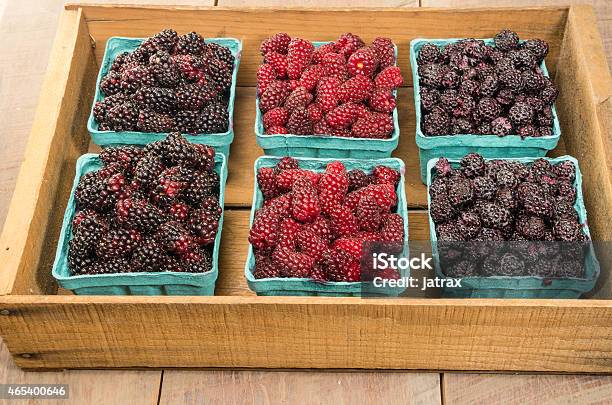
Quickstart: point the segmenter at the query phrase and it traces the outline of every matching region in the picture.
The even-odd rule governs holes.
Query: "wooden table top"
[[[612,376],[538,375],[513,375],[399,372],[240,371],[236,370],[208,371],[159,370],[151,371],[118,371],[76,370],[38,373],[22,371],[15,366],[5,345],[0,345],[0,383],[37,384],[70,384],[70,399],[61,403],[109,404],[174,403],[367,403],[464,404],[529,403],[603,403],[612,397]],[[41,0],[32,3],[13,0],[0,0],[0,122],[3,128],[0,137],[0,227],[4,221],[29,133],[62,4],[62,0]],[[132,4],[187,4],[229,6],[330,6],[459,7],[548,5],[590,2],[583,0],[379,0],[374,3],[366,0],[201,0],[114,0]],[[612,0],[594,0],[601,31],[610,65],[612,61]],[[112,1],[98,0],[91,3],[104,3]]]

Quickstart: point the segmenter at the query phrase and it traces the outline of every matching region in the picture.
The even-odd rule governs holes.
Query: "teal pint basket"
[[[373,159],[390,157],[392,153],[398,146],[400,133],[397,108],[392,113],[394,128],[391,138],[386,139],[352,138],[324,135],[264,134],[263,115],[259,108],[259,97],[256,97],[256,114],[255,131],[257,143],[264,151],[266,155],[277,156],[308,157]],[[318,48],[328,42],[313,42],[314,46]],[[397,60],[397,46],[394,45],[395,55]],[[397,91],[393,93],[397,98]]]
[[[426,43],[433,43],[439,47],[459,41],[460,39],[419,39],[411,40],[410,53],[410,60],[412,69],[416,118],[416,143],[419,149],[421,180],[425,183],[427,179],[427,163],[432,159],[442,157],[450,159],[458,159],[471,152],[479,153],[486,158],[508,158],[541,157],[557,146],[561,133],[559,121],[555,105],[552,106],[553,120],[552,135],[544,137],[528,137],[523,139],[518,135],[510,135],[506,136],[466,134],[437,136],[425,136],[422,131],[421,124],[420,77],[418,73],[417,55],[422,46]],[[545,76],[549,78],[549,73],[543,60],[540,67]],[[493,44],[493,39],[484,39],[485,44]]]
[[[255,258],[252,245],[250,244],[245,269],[245,275],[249,288],[258,295],[267,296],[331,296],[338,297],[361,296],[365,294],[376,295],[376,293],[370,294],[371,290],[366,290],[363,282],[333,282],[319,283],[307,278],[278,278],[256,279],[251,272],[255,266]],[[395,158],[389,158],[373,160],[301,158],[297,158],[300,168],[311,170],[318,172],[324,172],[327,164],[337,160],[341,161],[348,170],[359,169],[369,172],[377,165],[384,165],[401,172],[401,178],[396,189],[398,200],[397,211],[402,217],[404,221],[404,246],[403,257],[408,257],[408,225],[407,202],[404,184],[405,165],[402,160]],[[281,157],[262,156],[255,161],[254,169],[255,173],[254,195],[250,218],[250,226],[252,226],[256,209],[262,208],[264,199],[262,194],[258,187],[256,176],[257,170],[262,167],[273,167],[280,161]],[[405,290],[394,287],[380,288],[380,295],[391,296],[397,296]],[[400,271],[402,277],[409,277],[408,270]]]
[[[212,258],[213,260],[212,270],[206,273],[158,272],[143,272],[89,275],[71,275],[68,266],[68,249],[72,231],[72,222],[76,209],[76,203],[74,194],[80,178],[86,173],[99,169],[102,165],[97,154],[86,154],[77,159],[76,174],[70,196],[64,216],[52,272],[54,277],[62,288],[70,290],[79,295],[156,295],[209,296],[214,295],[215,283],[218,276],[218,259],[223,222],[223,212],[219,221],[219,227],[214,243]],[[227,176],[226,157],[222,154],[215,154],[215,170],[220,176],[220,185],[219,204],[223,207],[225,187]]]
[[[164,139],[168,133],[150,133],[131,131],[99,131],[98,124],[94,119],[93,110],[96,102],[101,101],[104,97],[99,87],[102,79],[108,72],[116,56],[124,52],[134,51],[145,39],[141,38],[111,37],[107,41],[101,67],[97,78],[94,98],[87,126],[93,143],[103,147],[126,145],[145,145],[152,142]],[[234,138],[233,119],[237,77],[241,57],[242,41],[232,38],[208,38],[205,42],[214,43],[229,48],[235,59],[228,105],[229,123],[227,131],[223,133],[190,135],[184,135],[186,139],[193,143],[205,144],[214,147],[217,152],[229,157],[230,146]]]
[[[591,243],[585,258],[585,278],[548,278],[533,276],[519,276],[515,277],[505,276],[477,277],[468,277],[462,278],[461,287],[443,289],[444,297],[459,298],[556,298],[562,299],[577,298],[593,289],[600,273],[600,267]],[[576,168],[576,178],[574,184],[577,194],[575,206],[580,222],[585,224],[583,233],[590,237],[582,191],[582,176],[576,159],[570,156],[563,156],[556,158],[544,158],[554,165],[566,161],[572,161]],[[436,276],[440,278],[448,278],[442,271],[437,246],[437,236],[434,222],[428,212],[432,252],[434,259]],[[434,167],[438,159],[433,159],[428,162],[427,169],[428,205],[430,204],[429,187],[435,176]],[[539,158],[514,158],[502,160],[511,160],[529,164]],[[454,168],[459,166],[459,160],[448,160]]]

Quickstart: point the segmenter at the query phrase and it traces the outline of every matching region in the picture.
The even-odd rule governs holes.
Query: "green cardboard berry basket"
[[[366,287],[364,282],[316,282],[308,278],[276,278],[256,279],[252,273],[255,266],[254,248],[250,244],[245,269],[245,275],[249,288],[258,295],[267,296],[332,296],[339,297],[373,295],[378,295],[396,296],[402,293],[405,289],[395,288],[379,288],[375,293],[371,287]],[[408,219],[407,202],[404,184],[405,165],[402,160],[395,158],[389,158],[373,160],[339,159],[297,158],[300,168],[311,170],[318,172],[324,172],[328,163],[338,160],[342,162],[348,170],[359,169],[369,172],[377,165],[383,165],[398,170],[402,175],[396,190],[398,198],[397,211],[402,217],[404,221],[404,249],[402,253],[402,257],[408,257]],[[250,218],[250,226],[252,226],[256,209],[262,208],[264,199],[257,183],[257,170],[262,167],[274,167],[280,161],[281,157],[263,156],[255,160],[254,168],[255,176],[253,201]],[[409,270],[400,271],[402,277],[409,277]]]
[[[445,157],[449,159],[458,159],[471,152],[479,153],[486,158],[507,158],[540,157],[556,147],[560,138],[561,132],[559,121],[555,105],[552,106],[553,120],[552,135],[544,137],[528,137],[523,139],[518,135],[510,135],[506,136],[466,134],[435,136],[427,136],[422,132],[421,121],[420,77],[418,73],[417,55],[423,45],[427,43],[432,43],[439,47],[462,40],[458,38],[446,39],[425,39],[419,38],[411,41],[410,52],[410,60],[412,69],[414,98],[416,117],[416,143],[419,149],[421,177],[424,184],[427,179],[427,162],[434,158]],[[545,62],[541,61],[540,68],[545,76],[550,77]],[[482,39],[488,45],[493,44],[493,39]]]
[[[467,277],[462,278],[462,286],[458,288],[445,288],[443,292],[444,296],[456,298],[577,298],[593,289],[600,273],[600,266],[591,243],[585,258],[585,278],[547,278],[535,276],[514,276]],[[580,222],[584,224],[584,233],[590,238],[586,210],[584,203],[582,189],[582,176],[576,159],[571,156],[563,156],[556,158],[544,158],[554,165],[567,161],[573,162],[576,168],[576,177],[574,184],[577,194],[574,206]],[[430,229],[430,235],[435,266],[436,277],[447,278],[441,269],[440,260],[437,245],[437,236],[434,222],[428,212]],[[429,188],[435,176],[434,168],[438,158],[428,161],[427,168],[428,206],[431,202]],[[540,158],[513,158],[504,160],[511,160],[523,163],[530,163]],[[459,167],[459,160],[448,160],[453,167]]]
[[[98,169],[102,166],[98,155],[89,153],[82,156],[77,160],[76,169],[76,174],[67,207],[64,216],[52,271],[54,277],[62,288],[67,289],[78,295],[165,295],[210,296],[214,295],[215,283],[218,276],[218,259],[223,221],[223,212],[220,219],[218,230],[214,243],[212,258],[213,262],[211,271],[205,273],[161,272],[143,272],[108,274],[84,275],[72,275],[68,267],[68,250],[72,232],[72,222],[76,209],[76,203],[74,194],[80,178],[84,174]],[[219,204],[223,208],[227,168],[225,155],[217,153],[215,157],[215,171],[219,174],[220,182]]]
[[[347,158],[370,159],[390,157],[393,151],[397,148],[400,134],[397,107],[393,111],[394,130],[390,139],[351,138],[327,135],[265,134],[263,124],[263,115],[259,108],[259,97],[256,97],[256,112],[255,131],[257,143],[264,151],[266,155],[277,156],[334,158]],[[317,48],[329,42],[312,42]],[[394,45],[395,56],[397,60],[397,46]],[[393,94],[397,97],[397,90]]]
[[[92,141],[102,147],[125,145],[145,145],[152,142],[164,139],[168,133],[152,133],[132,131],[99,131],[98,124],[94,119],[93,110],[96,102],[101,101],[104,97],[100,89],[100,82],[110,69],[115,58],[121,53],[135,50],[144,40],[144,38],[110,37],[107,41],[101,67],[97,77],[95,94],[87,125]],[[232,38],[210,38],[205,40],[208,43],[214,43],[229,48],[235,59],[228,105],[229,123],[227,131],[223,133],[209,134],[184,135],[186,139],[193,143],[205,144],[214,147],[216,151],[229,157],[230,146],[234,138],[233,119],[237,77],[241,56],[242,44],[240,40]]]

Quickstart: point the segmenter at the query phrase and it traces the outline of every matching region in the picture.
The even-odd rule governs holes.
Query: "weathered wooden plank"
[[[563,403],[584,404],[603,404],[612,397],[612,376],[546,375],[497,375],[444,373],[442,386],[445,403],[460,405],[475,404],[487,404],[491,405],[502,404],[506,405],[533,404],[550,405]]]
[[[204,399],[211,403],[241,404],[246,402],[257,404],[369,404],[386,403],[421,404],[433,405],[441,403],[439,374],[412,373],[330,372],[293,371],[287,372],[252,371],[189,371],[167,370],[164,374],[164,381],[159,404],[174,404],[178,402],[186,404],[199,404]]]
[[[419,7],[419,0],[382,0],[374,2],[366,0],[355,0],[351,1],[341,0],[333,0],[323,2],[319,0],[287,0],[283,1],[275,0],[261,0],[257,1],[247,0],[217,0],[217,6],[224,7],[294,7],[294,6],[306,8],[326,8],[343,7],[358,8],[403,7]]]

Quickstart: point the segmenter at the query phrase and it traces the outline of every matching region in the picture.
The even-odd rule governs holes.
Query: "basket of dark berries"
[[[251,215],[250,243],[245,272],[248,286],[259,295],[348,296],[375,295],[398,295],[404,290],[391,286],[372,286],[374,277],[387,280],[408,276],[393,269],[375,271],[368,262],[369,252],[387,250],[402,258],[408,255],[408,227],[407,206],[404,185],[404,162],[395,158],[369,160],[300,158],[263,156],[255,162],[255,190]]]
[[[581,174],[576,159],[570,156],[554,158],[522,158],[498,160],[487,160],[472,152],[460,160],[432,159],[428,164],[428,187],[430,231],[437,277],[461,278],[461,287],[446,288],[445,295],[455,297],[496,298],[576,298],[593,289],[600,272],[590,237],[583,199]]]
[[[224,187],[227,175],[226,157],[207,145],[189,143],[179,133],[172,133],[164,140],[151,143],[142,149],[135,146],[112,147],[105,149],[99,154],[86,154],[78,159],[75,179],[64,217],[52,273],[60,286],[81,295],[213,295],[218,272],[218,258],[223,216]]]
[[[177,131],[183,133],[190,142],[210,145],[227,157],[233,137],[233,113],[237,75],[242,46],[241,41],[231,38],[215,38],[205,39],[195,32],[179,36],[174,30],[166,29],[150,38],[134,38],[112,37],[107,40],[88,126],[93,142],[100,146],[141,145],[163,139],[167,133]]]
[[[414,94],[416,117],[416,142],[419,148],[422,181],[426,180],[426,166],[430,159],[444,156],[450,159],[458,159],[470,152],[477,152],[488,158],[529,157],[540,157],[556,147],[561,131],[554,103],[558,94],[556,87],[550,79],[544,60],[548,52],[548,43],[539,39],[529,39],[521,42],[515,32],[504,30],[491,39],[416,39],[411,42],[411,61],[414,85]]]
[[[279,33],[265,40],[259,48],[264,59],[257,72],[257,98],[255,131],[258,145],[263,148],[267,155],[282,156],[353,158],[388,158],[398,145],[399,137],[396,90],[403,82],[399,67],[396,66],[397,48],[389,38],[377,37],[368,47],[358,35],[342,34],[335,42],[313,42]]]

